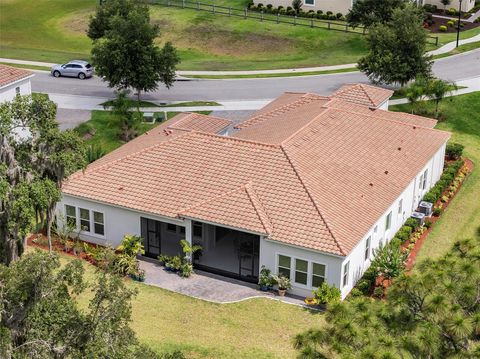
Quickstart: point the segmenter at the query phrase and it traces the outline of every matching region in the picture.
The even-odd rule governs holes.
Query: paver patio
[[[217,303],[228,303],[240,301],[256,297],[264,297],[300,306],[307,307],[301,297],[289,295],[281,297],[272,292],[264,292],[257,289],[257,285],[213,274],[198,270],[189,278],[182,278],[176,273],[165,271],[163,267],[157,262],[143,257],[140,261],[140,266],[146,273],[146,284],[157,286],[171,291],[204,300]]]

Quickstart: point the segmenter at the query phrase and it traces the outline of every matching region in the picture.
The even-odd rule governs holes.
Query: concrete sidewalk
[[[178,112],[201,111],[227,111],[250,110],[256,110],[261,108],[273,100],[271,99],[260,99],[262,100],[244,101],[217,101],[220,106],[181,106],[159,107],[143,107],[140,109],[144,112]],[[60,94],[50,93],[49,95],[50,99],[56,103],[59,109],[82,110],[104,110],[104,108],[101,104],[111,99],[110,98]]]
[[[249,75],[276,74],[301,73],[314,72],[331,71],[356,68],[356,63],[347,64],[304,68],[277,69],[273,70],[260,70],[238,71],[177,71],[178,76],[198,75],[209,76],[222,76]],[[7,63],[26,65],[50,67],[53,65],[52,63],[33,61],[20,60],[4,58],[0,58],[0,62]],[[427,54],[434,55],[447,53],[454,49],[456,45],[455,40],[449,43],[444,45],[438,49],[431,51]],[[480,34],[467,39],[460,40],[460,44],[465,44],[480,41]]]

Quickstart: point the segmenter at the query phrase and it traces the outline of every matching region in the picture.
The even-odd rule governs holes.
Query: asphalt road
[[[270,78],[256,79],[233,79],[211,80],[195,79],[188,81],[177,81],[170,90],[162,87],[156,91],[141,96],[146,100],[169,101],[205,100],[249,100],[270,99],[276,97],[285,91],[314,92],[325,95],[329,94],[345,83],[360,82],[367,82],[367,78],[359,72],[299,77]],[[82,80],[70,78],[55,78],[44,72],[38,72],[32,80],[32,91],[37,92],[102,97],[112,97],[113,91],[100,79],[95,77],[90,79]],[[470,52],[437,60],[433,67],[433,71],[436,76],[451,81],[456,81],[480,76],[480,49]]]

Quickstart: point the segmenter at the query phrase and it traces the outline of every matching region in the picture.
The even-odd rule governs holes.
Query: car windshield
[[[88,69],[92,67],[90,64],[87,64],[85,67]]]

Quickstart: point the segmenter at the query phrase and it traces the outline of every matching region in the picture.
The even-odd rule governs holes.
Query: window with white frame
[[[94,233],[102,236],[105,234],[104,221],[104,214],[100,212],[94,211],[93,212],[93,218],[94,226],[93,224],[94,232]]]
[[[420,189],[422,189],[423,183],[423,173],[420,177],[418,185],[419,190]]]
[[[307,285],[308,281],[308,261],[307,261],[300,259],[295,259],[295,283],[301,284],[303,285]]]
[[[291,263],[291,258],[287,256],[281,255],[279,255],[278,258],[278,274],[281,274],[288,278],[290,278]]]
[[[426,169],[423,175],[422,189],[424,189],[425,190],[427,186],[427,181],[428,169]]]
[[[369,236],[366,240],[365,250],[364,257],[365,260],[368,260],[370,256],[371,242],[371,236]]]
[[[75,228],[77,227],[76,214],[76,207],[69,205],[65,205],[65,207],[66,221],[68,225]]]
[[[348,262],[344,264],[343,273],[343,275],[342,284],[344,288],[348,283],[349,275],[349,262]]]
[[[312,287],[320,287],[321,285],[325,280],[326,273],[326,269],[325,265],[316,263],[312,263]]]
[[[80,215],[80,227],[82,231],[90,232],[91,231],[90,220],[90,211],[87,209],[81,208],[79,209]]]
[[[398,213],[399,215],[402,214],[403,210],[403,199],[400,199],[399,203],[398,204]]]
[[[305,5],[314,6],[315,4],[315,0],[305,0],[304,3]]]
[[[391,212],[387,215],[385,225],[385,230],[389,230],[391,227],[391,222],[392,212]]]
[[[202,237],[203,228],[203,224],[200,222],[193,221],[193,236],[196,237]]]
[[[170,232],[176,233],[177,231],[177,226],[175,224],[167,223],[166,230]]]

